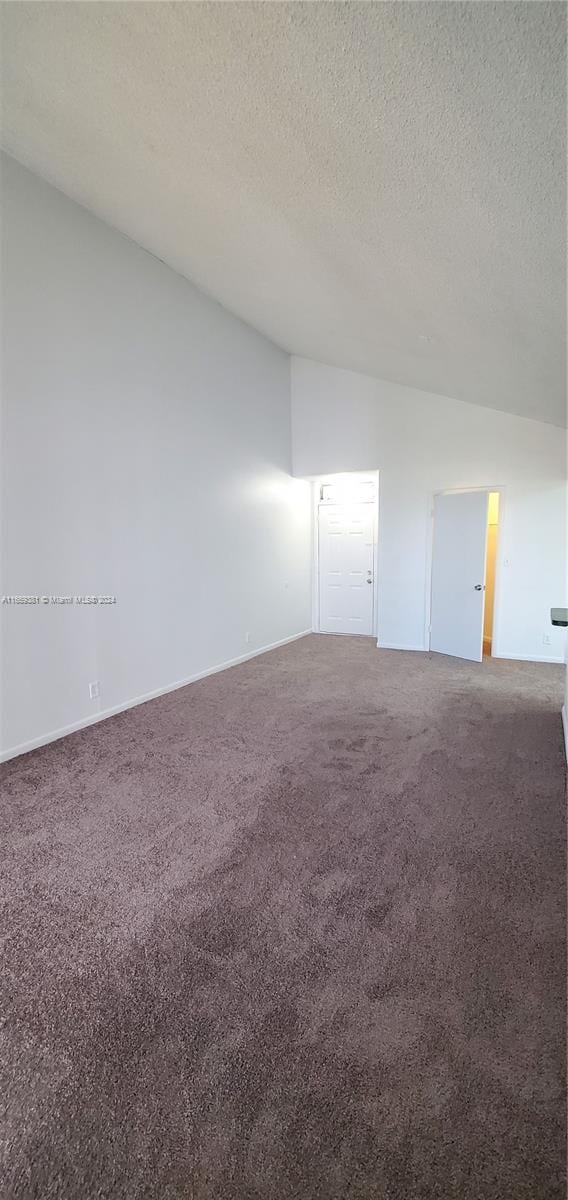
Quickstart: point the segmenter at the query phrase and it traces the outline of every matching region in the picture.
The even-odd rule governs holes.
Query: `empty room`
[[[0,1194],[8,1200],[556,1200],[566,1197],[566,801],[568,613],[566,435],[566,11],[565,3],[399,0],[181,2],[4,0],[0,4],[1,361]]]

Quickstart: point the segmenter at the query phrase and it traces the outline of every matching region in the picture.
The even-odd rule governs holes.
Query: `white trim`
[[[329,637],[334,638],[338,637],[355,638],[359,638],[363,639],[368,638],[375,640],[375,633],[367,634],[357,634],[341,631],[321,631],[310,631],[319,637]]]
[[[312,496],[312,609],[312,630],[315,634],[320,632],[319,627],[319,484],[318,480],[311,480]]]
[[[546,663],[554,665],[563,664],[564,658],[511,654],[507,654],[499,653],[497,654],[492,654],[491,657],[509,661],[520,661],[540,663]],[[378,641],[377,644],[378,649],[382,649],[417,652],[432,653],[438,652],[428,650],[428,647],[417,645],[411,645],[395,644]],[[442,655],[442,657],[455,657],[448,655]],[[458,660],[466,662],[471,660]],[[478,667],[482,664],[477,663]]]
[[[426,652],[426,649],[424,645],[415,645],[391,644],[380,641],[377,641],[377,649],[383,649],[414,652]]]
[[[566,758],[568,763],[568,715],[566,705],[563,705],[561,710],[564,736]]]
[[[120,703],[112,707],[24,743],[0,752],[0,762],[4,762],[35,749],[51,743],[79,730],[100,722],[120,713],[186,686],[201,679],[223,671],[258,656],[293,642],[311,634],[312,630],[308,629],[209,668],[205,669],[186,678],[164,686],[131,700]]]
[[[546,663],[555,665],[564,663],[564,658],[558,657],[530,655],[526,655],[511,653],[505,653],[501,652],[497,653],[493,652],[491,657],[510,661],[519,661],[541,663]]]

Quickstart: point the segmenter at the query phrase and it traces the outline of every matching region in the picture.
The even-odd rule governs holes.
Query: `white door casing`
[[[319,612],[319,627],[321,632],[349,634],[372,635],[374,603],[374,525],[375,505],[371,502],[347,502],[343,503],[320,504],[318,512]]]
[[[483,628],[489,491],[472,491],[437,495],[434,501],[434,522],[432,568],[430,642],[431,651],[481,662],[483,649]]]

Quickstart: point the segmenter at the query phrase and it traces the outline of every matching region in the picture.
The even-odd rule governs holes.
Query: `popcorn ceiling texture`
[[[565,5],[553,3],[287,4],[162,3],[62,4],[3,4],[3,142],[9,152],[168,263],[291,352],[442,394],[558,424],[564,422],[565,263]]]

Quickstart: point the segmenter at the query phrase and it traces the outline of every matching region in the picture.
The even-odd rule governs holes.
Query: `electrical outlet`
[[[89,683],[89,696],[91,700],[98,699],[100,695],[100,688],[99,681],[93,681]]]
[[[542,640],[544,645],[551,645],[551,634],[547,632],[546,631],[543,635],[543,639]]]
[[[250,632],[245,632],[244,638],[245,642],[245,644],[250,644],[251,641],[251,637]]]

